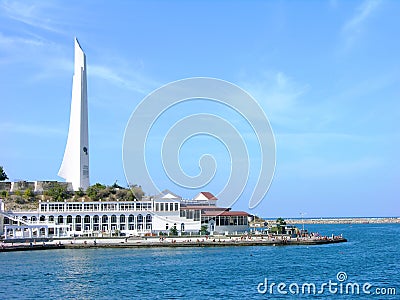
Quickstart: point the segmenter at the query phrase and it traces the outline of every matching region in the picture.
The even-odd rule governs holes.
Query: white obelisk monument
[[[86,190],[89,186],[89,152],[88,129],[87,85],[86,66],[86,57],[77,39],[75,37],[75,54],[74,71],[72,89],[72,95],[69,130],[67,142],[63,160],[58,175],[61,177],[72,183],[73,188],[76,192],[80,188]]]

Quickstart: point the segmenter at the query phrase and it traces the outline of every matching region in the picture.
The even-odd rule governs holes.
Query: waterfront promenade
[[[112,238],[101,238],[57,239],[46,242],[42,242],[37,245],[27,241],[18,243],[2,243],[0,252],[17,251],[42,250],[66,248],[69,249],[95,248],[141,248],[164,247],[215,247],[238,246],[277,246],[300,245],[317,245],[326,244],[347,242],[346,239],[340,236],[320,236],[292,238],[285,236],[277,236],[273,237],[263,236],[242,236],[228,237],[224,236],[204,237],[206,236],[196,237],[156,237]]]

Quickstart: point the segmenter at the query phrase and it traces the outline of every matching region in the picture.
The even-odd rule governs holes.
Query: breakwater
[[[382,218],[374,217],[369,218],[365,217],[359,218],[355,218],[347,217],[349,218],[342,217],[344,218],[318,218],[296,219],[285,219],[287,224],[321,224],[400,224],[400,217]]]

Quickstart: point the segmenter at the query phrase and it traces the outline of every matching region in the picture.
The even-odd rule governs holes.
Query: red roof
[[[218,200],[212,193],[208,192],[201,192],[201,194],[205,196],[208,200]]]
[[[205,212],[201,215],[204,216],[249,216],[251,215],[246,212],[242,211],[203,211]]]

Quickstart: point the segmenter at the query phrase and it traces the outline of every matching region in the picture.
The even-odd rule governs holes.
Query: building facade
[[[139,201],[118,201],[44,202],[39,202],[38,209],[29,211],[7,211],[2,202],[1,205],[0,216],[1,233],[6,239],[11,238],[67,237],[80,236],[98,237],[109,236],[142,236],[147,235],[170,234],[173,227],[179,235],[187,235],[197,234],[202,230],[202,226],[206,226],[208,232],[212,234],[224,234],[243,233],[248,231],[248,219],[250,215],[245,212],[238,212],[232,211],[228,208],[221,208],[216,206],[216,198],[209,201],[203,199],[199,201],[194,199],[185,200],[167,190],[158,195]]]

